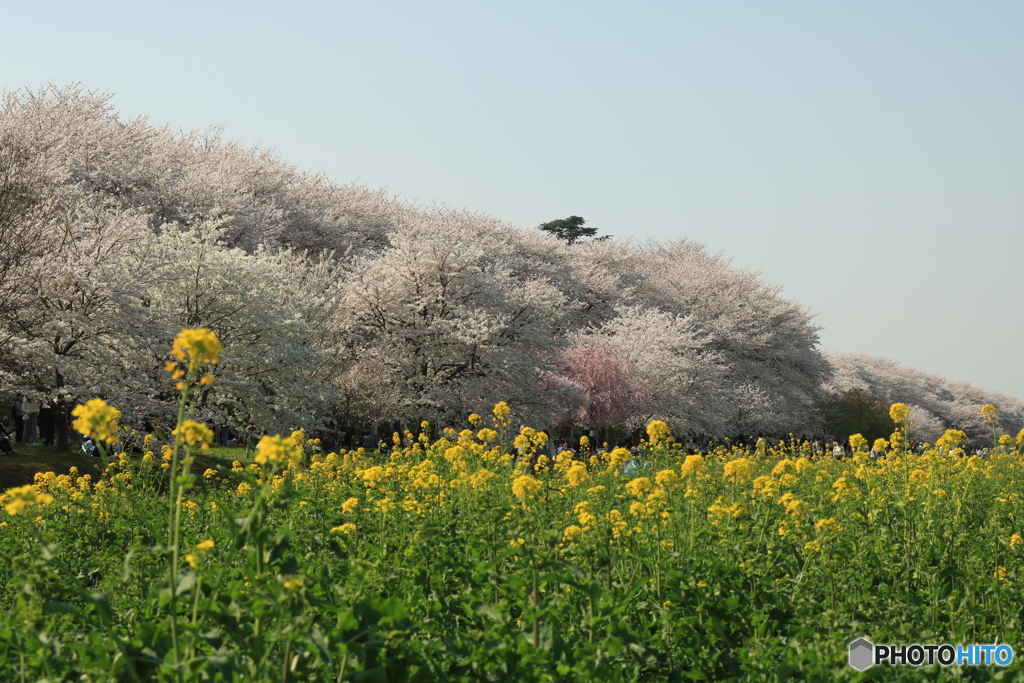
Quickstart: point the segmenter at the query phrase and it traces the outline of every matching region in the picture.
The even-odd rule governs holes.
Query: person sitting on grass
[[[81,447],[82,453],[88,456],[99,456],[100,452],[96,444],[90,435],[84,437]]]
[[[0,454],[7,455],[13,455],[14,451],[10,439],[12,433],[10,430],[11,427],[9,418],[4,417],[0,426]]]

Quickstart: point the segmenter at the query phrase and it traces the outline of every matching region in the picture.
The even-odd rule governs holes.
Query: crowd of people
[[[55,437],[56,413],[53,408],[30,400],[26,396],[21,396],[13,403],[9,415],[3,416],[2,425],[4,436],[9,445],[11,441],[33,447],[41,443],[45,445],[53,445]]]

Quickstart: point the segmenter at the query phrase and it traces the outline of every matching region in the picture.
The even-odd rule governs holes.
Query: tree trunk
[[[58,398],[54,403],[54,422],[55,438],[54,442],[57,449],[61,451],[67,450],[68,446],[68,421],[70,408],[63,400]],[[60,395],[60,390],[64,385],[64,379],[58,368],[54,368],[54,375],[55,383],[58,396]]]

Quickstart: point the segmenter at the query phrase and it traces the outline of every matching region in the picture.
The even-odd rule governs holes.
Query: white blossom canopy
[[[503,399],[514,407],[514,419],[537,426],[616,415],[630,428],[653,418],[666,420],[677,433],[736,434],[803,432],[815,428],[815,396],[856,386],[916,405],[922,423],[978,428],[977,402],[995,402],[1009,426],[1022,418],[1020,404],[976,390],[856,358],[822,356],[812,314],[761,280],[694,242],[644,243],[610,240],[566,244],[536,229],[520,230],[485,214],[403,203],[385,193],[301,172],[268,150],[225,139],[220,130],[183,132],[118,117],[107,94],[50,86],[5,94],[0,111],[0,377],[8,388],[63,407],[99,395],[141,421],[169,418],[174,393],[162,368],[171,339],[182,326],[206,326],[219,333],[226,348],[215,385],[203,391],[200,413],[214,421],[274,430],[316,426],[327,419],[364,422],[401,418],[458,421]],[[601,348],[630,391],[601,389],[567,364],[572,349]],[[621,398],[614,410],[596,410],[613,395]]]

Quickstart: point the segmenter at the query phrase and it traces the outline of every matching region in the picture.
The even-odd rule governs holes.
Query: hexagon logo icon
[[[874,647],[872,643],[863,637],[849,643],[849,665],[859,671],[863,671],[872,666],[874,657]]]

